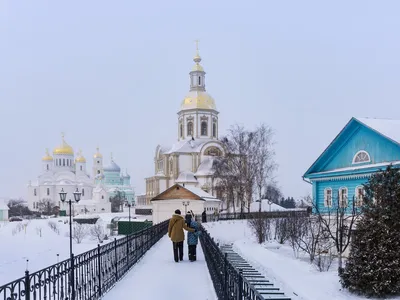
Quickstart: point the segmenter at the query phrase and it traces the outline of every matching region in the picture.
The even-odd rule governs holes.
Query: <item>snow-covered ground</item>
[[[268,242],[261,245],[257,244],[250,228],[247,224],[247,221],[236,220],[234,221],[224,221],[208,223],[203,224],[207,231],[221,244],[229,244],[233,243],[234,250],[271,280],[293,299],[312,300],[357,300],[366,298],[354,295],[342,289],[337,272],[337,265],[335,262],[329,271],[325,272],[319,272],[313,265],[309,264],[305,255],[295,258],[292,249],[289,245],[282,245],[276,242]],[[391,299],[400,299],[399,297]]]
[[[30,272],[34,272],[63,260],[69,258],[69,224],[63,224],[69,217],[61,217],[57,218],[27,220],[20,222],[0,222],[0,238],[2,245],[0,248],[0,286],[24,276],[28,261],[28,268]],[[87,234],[80,245],[73,241],[73,252],[76,255],[89,250],[97,246],[98,241]],[[118,216],[123,217],[127,216],[127,212],[122,213],[109,213],[99,214],[100,218],[98,222],[104,226],[106,235],[109,235],[110,231],[106,228],[113,218]],[[49,221],[56,223],[59,229],[59,234],[53,231],[49,225]],[[137,216],[131,215],[140,219],[146,219],[146,216]],[[114,239],[114,235],[107,241],[103,241],[106,243]],[[115,236],[117,238],[122,236]]]
[[[189,262],[187,254],[187,244],[184,245],[184,261],[177,263],[173,260],[172,244],[169,238],[165,236],[145,254],[143,258],[110,292],[105,295],[104,300],[121,299],[147,299],[151,300],[166,299],[215,300],[217,299],[204,257],[200,244],[197,248],[197,262]]]

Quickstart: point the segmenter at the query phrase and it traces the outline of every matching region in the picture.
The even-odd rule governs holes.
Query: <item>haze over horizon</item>
[[[164,1],[144,2],[122,0],[117,3],[93,0],[60,2],[37,0],[32,2],[0,1],[0,37],[2,41],[0,71],[0,137],[3,142],[0,152],[3,162],[0,171],[0,197],[26,197],[26,183],[36,179],[41,170],[41,159],[47,147],[51,151],[61,143],[61,132],[65,132],[65,139],[76,153],[81,148],[91,172],[92,157],[98,145],[106,163],[110,162],[110,152],[123,171],[127,168],[137,195],[146,191],[144,178],[153,175],[156,145],[170,145],[177,140],[177,114],[182,100],[189,88],[189,76],[195,52],[194,40],[198,39],[202,64],[206,72],[206,88],[215,100],[219,113],[219,135],[223,136],[229,126],[239,123],[250,129],[263,122],[275,129],[277,171],[276,179],[285,196],[299,198],[311,192],[310,186],[302,180],[302,175],[352,117],[398,118],[400,103],[399,1],[337,1],[330,3],[309,0],[297,2],[248,1],[244,2],[204,1],[200,3],[184,1]]]

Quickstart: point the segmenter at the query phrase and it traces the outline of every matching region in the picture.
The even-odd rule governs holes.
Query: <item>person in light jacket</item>
[[[176,263],[183,260],[183,243],[185,238],[184,229],[189,232],[193,232],[196,230],[191,228],[190,228],[186,225],[185,220],[181,215],[181,210],[177,209],[172,217],[169,222],[168,230],[168,234],[173,244],[174,259]]]
[[[198,239],[201,233],[199,230],[199,226],[195,219],[195,217],[193,217],[189,227],[195,230],[194,232],[188,232],[188,236],[187,240],[188,246],[188,250],[189,260],[192,262],[196,261],[197,257],[196,258],[197,249]]]

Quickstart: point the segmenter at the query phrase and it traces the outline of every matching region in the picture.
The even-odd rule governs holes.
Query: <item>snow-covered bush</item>
[[[59,235],[60,234],[60,230],[59,226],[56,222],[52,221],[48,221],[48,225],[52,231]]]
[[[80,244],[84,238],[88,235],[88,230],[87,226],[88,225],[75,223],[73,224],[72,239],[76,241],[76,243]]]
[[[100,243],[102,243],[105,238],[104,226],[101,224],[95,224],[91,226],[89,231],[92,238],[96,240]]]

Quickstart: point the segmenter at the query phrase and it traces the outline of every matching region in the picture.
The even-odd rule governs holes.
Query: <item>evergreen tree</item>
[[[376,296],[380,297],[398,294],[400,294],[400,176],[400,171],[389,166],[384,172],[380,172],[373,175],[365,186],[364,204],[362,208],[362,217],[358,223],[348,260],[345,267],[340,274],[342,286],[355,293],[370,296]]]

